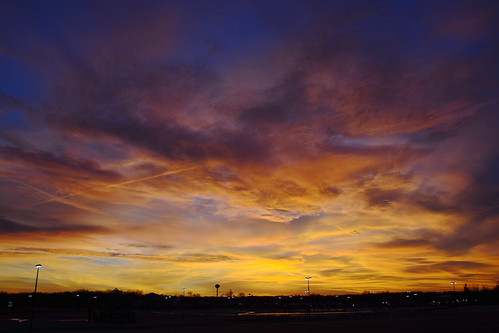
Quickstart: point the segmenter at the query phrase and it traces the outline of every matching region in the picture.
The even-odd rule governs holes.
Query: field
[[[165,332],[253,332],[257,333],[270,332],[274,333],[281,332],[404,332],[499,332],[499,306],[468,306],[457,308],[398,308],[385,311],[373,311],[368,309],[346,312],[315,312],[299,311],[291,313],[259,312],[237,312],[219,309],[211,311],[191,310],[158,311],[150,310],[133,311],[133,322],[89,322],[87,309],[34,309],[32,332],[142,332],[146,333]],[[29,321],[32,312],[28,310],[2,309],[0,316],[0,332],[30,332]]]

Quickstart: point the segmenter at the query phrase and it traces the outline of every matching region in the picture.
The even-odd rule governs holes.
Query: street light
[[[36,275],[34,291],[32,299],[32,310],[31,315],[29,329],[31,333],[32,330],[33,321],[34,313],[34,307],[35,297],[37,290],[38,279],[39,275],[39,271],[42,266],[41,264],[36,264],[35,267],[37,271]]]
[[[35,267],[37,270],[35,283],[34,294],[36,294],[37,290],[37,285],[38,281],[39,271],[42,266],[41,264],[37,264],[36,266],[35,264]]]
[[[185,297],[186,288],[181,289],[183,290],[183,296]]]
[[[308,285],[307,289],[307,293],[309,297],[310,295],[310,281],[312,277],[308,277],[304,278],[307,280],[307,287]]]

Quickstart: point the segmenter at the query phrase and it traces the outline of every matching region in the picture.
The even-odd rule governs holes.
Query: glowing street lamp
[[[38,281],[39,271],[42,266],[41,264],[37,264],[35,267],[37,271],[36,275],[35,286],[34,290],[34,294],[36,294],[37,290],[37,285]]]
[[[42,266],[41,264],[36,264],[35,267],[37,271],[36,275],[34,291],[32,299],[32,309],[29,327],[30,333],[32,330],[33,321],[34,313],[34,307],[35,297],[37,290],[38,279],[39,275],[39,271]]]
[[[456,281],[452,281],[451,283],[453,286],[453,291],[455,295],[455,286],[457,282]]]
[[[183,290],[183,296],[185,297],[186,288],[181,289]]]
[[[308,296],[310,296],[310,281],[312,277],[308,277],[304,278],[307,280],[307,291],[306,291]]]

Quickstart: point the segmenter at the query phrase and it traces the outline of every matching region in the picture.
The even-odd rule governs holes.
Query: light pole
[[[453,290],[454,298],[456,298],[456,293],[455,289],[456,281],[452,281],[451,283],[453,286]]]
[[[183,296],[185,297],[186,288],[181,289],[183,290]]]
[[[37,290],[37,285],[38,281],[39,271],[42,266],[41,264],[37,264],[35,267],[37,271],[36,275],[35,286],[34,290],[34,294],[36,294]]]
[[[35,298],[37,290],[37,286],[38,282],[39,271],[42,266],[41,264],[37,264],[36,266],[35,264],[36,271],[37,269],[36,275],[34,291],[32,298],[32,310],[31,315],[29,329],[31,333],[32,330],[33,321],[34,313],[34,306]]]
[[[307,295],[310,296],[310,281],[312,277],[306,277],[307,283]]]

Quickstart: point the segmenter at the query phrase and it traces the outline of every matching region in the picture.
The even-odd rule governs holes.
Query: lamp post
[[[181,289],[183,290],[183,295],[185,298],[186,288]]]
[[[37,271],[36,275],[35,286],[34,290],[34,294],[36,294],[37,290],[37,285],[38,281],[39,271],[42,266],[41,264],[37,264],[35,267]]]
[[[456,281],[452,281],[451,283],[453,286],[453,290],[454,300],[456,297],[456,290],[455,292]]]
[[[308,277],[304,278],[307,280],[307,295],[310,296],[310,281],[312,277]]]
[[[32,298],[32,309],[29,327],[30,333],[32,330],[33,321],[34,313],[34,306],[35,298],[37,290],[38,279],[39,275],[39,271],[42,266],[41,264],[37,264],[36,266],[35,264],[36,271],[37,269],[36,275],[34,291]]]

